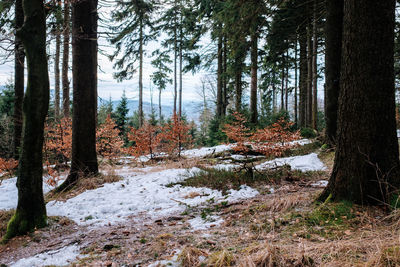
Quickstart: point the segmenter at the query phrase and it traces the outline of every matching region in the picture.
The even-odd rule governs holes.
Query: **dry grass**
[[[208,259],[208,265],[206,266],[221,267],[225,267],[234,266],[235,260],[234,256],[232,253],[225,249],[218,251],[210,255]]]
[[[204,251],[194,247],[190,246],[186,246],[181,252],[178,257],[178,261],[180,262],[182,267],[191,267],[200,266],[200,265],[208,255],[208,253]]]

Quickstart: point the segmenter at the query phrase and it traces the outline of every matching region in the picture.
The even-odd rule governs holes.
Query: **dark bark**
[[[326,3],[327,14],[326,21],[326,27],[325,31],[326,37],[325,68],[326,92],[326,96],[325,101],[326,105],[325,109],[326,129],[326,141],[335,146],[336,141],[337,123],[338,101],[340,86],[341,51],[342,45],[343,12],[344,0],[327,0]]]
[[[158,98],[159,102],[158,100],[159,104],[159,121],[161,124],[162,120],[162,112],[161,99],[162,99],[161,97],[162,91],[160,87],[159,92],[159,100]]]
[[[74,1],[72,5],[72,47],[73,63],[72,67],[73,71],[73,122],[72,145],[72,156],[70,173],[66,181],[57,190],[62,190],[75,184],[80,176],[84,176],[93,175],[98,173],[98,165],[96,151],[96,120],[97,74],[97,21],[98,17],[97,12],[97,0],[83,0],[81,1]]]
[[[257,83],[258,61],[258,38],[257,34],[252,34],[251,39],[251,79],[250,100],[250,122],[254,124],[256,124],[258,115],[257,108]]]
[[[317,78],[318,80],[317,71],[317,51],[318,47],[317,26],[317,0],[314,0],[313,11],[313,32],[312,53],[312,92],[313,90],[312,97],[312,126],[314,130],[317,130],[317,123],[318,105],[317,100],[318,102],[317,93]]]
[[[139,88],[139,103],[138,107],[139,123],[139,127],[142,127],[144,119],[143,108],[143,30],[142,19],[140,19],[139,39]]]
[[[59,27],[57,27],[56,36],[56,48],[54,64],[55,82],[55,97],[54,101],[55,111],[55,118],[58,119],[60,115],[60,57],[61,37]]]
[[[299,37],[300,55],[300,64],[299,87],[299,117],[300,127],[306,127],[307,115],[306,117],[307,111],[307,79],[308,75],[307,60],[307,40],[306,36],[303,32]]]
[[[177,63],[178,53],[177,34],[177,24],[176,17],[175,15],[174,22],[174,100],[173,113],[174,117],[177,113]]]
[[[220,33],[218,38],[217,59],[217,90],[216,117],[221,118],[223,114],[223,76],[222,78],[223,72],[223,37]],[[221,27],[219,24],[219,29],[221,29]]]
[[[281,105],[280,109],[281,111],[284,110],[285,105],[284,102],[284,89],[285,73],[284,60],[282,61],[281,78]]]
[[[289,93],[288,89],[289,79],[289,52],[287,49],[286,56],[285,73],[285,110],[288,111],[288,101]]]
[[[297,45],[298,45],[297,37],[296,36],[295,47],[295,56],[294,60],[295,76],[294,95],[294,113],[295,119],[294,121],[296,126],[298,126],[298,86],[298,49]]]
[[[312,38],[311,25],[309,25],[307,29],[307,107],[306,122],[306,126],[308,127],[312,127],[312,115],[313,97],[313,93],[312,88],[313,90],[312,67],[312,51],[313,43]]]
[[[24,87],[24,69],[25,55],[24,48],[22,42],[17,35],[15,38],[15,44],[14,81],[14,108],[13,121],[14,125],[13,148],[14,158],[18,158],[19,156],[21,140],[22,128],[23,121],[22,112],[23,107]],[[18,29],[22,27],[24,20],[24,14],[22,4],[22,0],[15,0],[15,28]]]
[[[242,97],[242,69],[240,66],[242,63],[240,59],[238,61],[238,58],[235,62],[236,67],[235,68],[235,86],[236,94],[235,109],[238,113],[239,112],[241,111]]]
[[[183,81],[183,46],[183,40],[182,25],[180,25],[179,34],[179,106],[178,119],[180,120],[182,116],[182,99]],[[182,16],[181,18],[181,24],[182,22]]]
[[[66,118],[70,117],[70,88],[68,75],[69,65],[69,57],[70,35],[70,0],[64,0],[64,13],[63,36],[63,48],[62,71],[62,79],[63,101],[63,114]]]
[[[46,21],[45,12],[42,0],[24,0],[23,4],[25,17],[24,26],[16,33],[22,41],[26,51],[28,71],[28,83],[23,105],[23,112],[24,116],[23,125],[23,134],[22,149],[20,158],[17,183],[18,191],[18,203],[16,211],[9,223],[7,228],[7,232],[4,238],[4,242],[17,235],[25,234],[39,228],[43,227],[47,224],[46,209],[43,195],[42,184],[42,152],[44,137],[44,122],[47,114],[49,103],[49,79],[47,67],[46,42]]]
[[[224,37],[223,42],[223,72],[222,70],[223,76],[223,115],[225,116],[227,111],[228,101],[228,86],[227,67],[227,42],[226,37]]]
[[[393,53],[394,45],[395,0],[379,1],[355,0],[344,1],[343,38],[338,119],[337,146],[333,171],[327,188],[321,196],[322,201],[330,195],[334,201],[347,200],[362,204],[381,204],[390,202],[392,193],[398,196],[400,170],[398,144],[396,133],[395,112],[394,61]]]

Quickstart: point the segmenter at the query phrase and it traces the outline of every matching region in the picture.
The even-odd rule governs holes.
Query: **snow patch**
[[[206,220],[200,217],[196,217],[190,220],[188,220],[188,222],[191,226],[191,227],[194,231],[197,230],[203,230],[211,228],[212,227],[219,226],[225,221],[219,216],[214,215],[207,217]]]
[[[68,265],[72,262],[75,261],[76,257],[80,255],[79,251],[79,247],[76,245],[72,245],[60,249],[38,254],[29,258],[25,258],[21,259],[14,263],[9,266],[14,267],[35,267],[52,265],[59,266],[64,266]]]
[[[325,180],[321,180],[319,181],[318,181],[314,183],[311,184],[312,187],[320,187],[322,188],[327,187],[328,183],[329,182]]]
[[[181,266],[180,262],[178,261],[178,257],[181,252],[181,250],[176,250],[173,252],[173,256],[168,260],[163,260],[157,261],[149,265],[148,266],[148,267],[152,267],[165,266],[177,267]]]
[[[258,165],[255,167],[259,170],[263,170],[271,168],[278,167],[285,165],[290,165],[292,170],[299,170],[303,172],[310,171],[322,171],[327,169],[321,161],[316,153],[312,153],[307,155],[275,159]]]
[[[177,185],[171,187],[166,185],[182,181],[196,172],[201,170],[197,168],[193,168],[189,170],[181,169],[171,169],[158,172],[143,174],[135,176],[125,176],[124,180],[110,184],[106,184],[102,187],[94,190],[87,191],[65,202],[52,201],[47,204],[47,211],[49,216],[65,216],[82,225],[95,225],[100,226],[114,223],[126,220],[128,216],[144,213],[153,219],[183,212],[189,206],[196,206],[204,204],[211,199],[217,203],[224,201],[231,202],[256,196],[260,193],[256,190],[244,185],[238,190],[229,190],[227,195],[225,196],[219,191],[208,188],[202,188],[184,187]],[[195,198],[187,198],[188,195],[195,195]]]

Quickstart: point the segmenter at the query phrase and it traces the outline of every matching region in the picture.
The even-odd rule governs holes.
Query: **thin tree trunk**
[[[161,88],[159,88],[159,121],[161,125],[162,119],[162,113],[161,100],[162,100],[161,96],[162,92]]]
[[[179,117],[178,115],[179,121],[182,117],[182,102],[183,78],[183,54],[182,56],[183,51],[183,47],[182,41],[183,43],[182,27],[184,26],[180,25],[180,30],[179,39],[180,37],[179,44]]]
[[[241,68],[237,68],[235,72],[235,83],[236,97],[235,108],[236,112],[240,112],[241,111],[242,95],[242,73]],[[238,64],[237,59],[235,64]],[[241,64],[240,62],[239,64]]]
[[[285,109],[288,113],[288,100],[289,94],[288,90],[289,78],[289,52],[287,49],[286,56],[286,62],[285,67],[286,65],[285,76]]]
[[[216,111],[216,115],[218,118],[222,117],[223,113],[223,80],[222,76],[223,70],[223,38],[222,34],[219,34],[218,40],[217,57],[217,100],[216,107],[217,105]],[[217,29],[221,30],[221,25],[219,25]]]
[[[313,76],[312,78],[313,82],[313,86],[312,117],[312,126],[314,130],[317,130],[318,109],[318,105],[317,100],[318,102],[317,91],[317,78],[318,80],[317,71],[317,51],[318,47],[317,24],[317,15],[316,11],[317,7],[317,0],[314,0],[313,17],[313,40],[312,67],[312,72]]]
[[[294,109],[295,125],[298,126],[298,95],[297,97],[298,91],[297,93],[298,83],[298,46],[297,48],[298,42],[297,37],[296,35],[295,46],[295,58],[294,62],[295,74],[294,95]]]
[[[326,141],[332,145],[336,144],[337,123],[338,101],[340,86],[341,51],[342,45],[343,12],[344,0],[327,0],[326,3],[327,7],[326,28],[325,32],[326,36],[325,70],[326,84],[325,110],[326,128]]]
[[[312,91],[313,87],[312,70],[312,46],[313,48],[312,39],[312,35],[310,25],[309,25],[307,29],[307,53],[308,51],[307,58],[307,64],[308,68],[307,73],[307,117],[306,126],[308,127],[312,127],[312,116],[313,96]]]
[[[276,87],[275,83],[276,75],[275,69],[273,69],[272,76],[272,104],[273,108],[272,106],[273,113],[276,113],[277,109],[277,102]]]
[[[64,117],[69,118],[70,116],[70,88],[68,75],[69,67],[69,57],[70,35],[70,0],[64,0],[64,14],[63,37],[63,48],[62,71],[62,79],[63,101],[63,113]]]
[[[285,107],[284,100],[284,87],[285,75],[284,58],[282,62],[281,77],[281,106],[280,110],[283,111]]]
[[[48,109],[49,103],[49,80],[46,49],[46,19],[44,6],[42,0],[24,0],[23,5],[25,17],[23,27],[17,31],[17,35],[22,41],[27,55],[28,77],[27,89],[24,100],[23,109],[24,118],[23,121],[23,136],[22,149],[20,158],[17,183],[18,193],[18,203],[16,211],[8,224],[7,231],[3,241],[6,241],[15,236],[25,234],[39,228],[43,227],[47,224],[46,209],[43,195],[42,162],[42,152],[44,137],[44,124]]]
[[[55,82],[55,104],[54,102],[55,110],[55,118],[57,121],[60,116],[60,58],[61,38],[61,34],[60,29],[61,28],[57,27],[56,34],[56,48],[54,64]]]
[[[13,121],[14,125],[13,148],[14,158],[17,159],[19,158],[23,120],[22,111],[23,107],[24,87],[24,69],[25,55],[24,48],[22,42],[17,35],[15,38],[15,53],[14,70],[15,68],[14,77],[14,110]],[[15,0],[15,28],[18,29],[22,27],[24,20],[24,14],[22,4],[22,0]]]
[[[138,108],[139,122],[139,127],[143,126],[144,117],[143,110],[143,29],[142,20],[140,21],[139,36],[139,85],[139,104]]]
[[[177,112],[177,61],[178,55],[177,34],[177,20],[176,15],[175,13],[174,24],[174,99],[173,116],[176,116]],[[176,6],[176,0],[175,2],[175,8]]]
[[[398,192],[400,184],[400,168],[398,142],[396,134],[395,111],[394,62],[394,53],[395,0],[378,1],[356,0],[348,0],[344,2],[343,35],[340,94],[339,98],[337,146],[333,171],[328,186],[320,198],[324,200],[328,197],[335,201],[346,200],[360,204],[389,204],[393,200],[398,201]]]
[[[228,101],[228,86],[227,67],[227,42],[226,37],[224,37],[223,44],[223,80],[223,116],[225,116],[227,111]]]
[[[250,120],[251,123],[256,124],[258,115],[257,110],[257,85],[258,62],[258,37],[256,33],[254,33],[251,37],[251,86],[250,107],[250,111],[251,115]]]
[[[97,80],[97,26],[97,0],[83,0],[81,1],[74,1],[72,5],[72,23],[73,73],[73,117],[72,156],[70,173],[66,180],[58,189],[59,191],[73,186],[81,175],[87,176],[98,173],[98,165],[96,151],[96,112]]]
[[[305,34],[303,33],[304,34],[300,34],[299,42],[300,50],[300,65],[299,88],[299,116],[300,126],[301,128],[306,127],[307,121],[307,79],[308,75],[307,58],[307,38]]]

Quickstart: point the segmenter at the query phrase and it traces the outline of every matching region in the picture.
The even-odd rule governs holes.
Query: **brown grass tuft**
[[[211,255],[210,256],[208,260],[208,264],[207,266],[219,267],[223,267],[234,266],[232,265],[236,262],[235,261],[233,254],[228,251],[225,248],[224,250],[216,252]]]
[[[204,258],[209,255],[206,252],[194,247],[190,246],[186,246],[181,252],[178,257],[178,259],[180,262],[182,267],[192,267],[199,266],[202,261],[201,257],[205,257]]]

